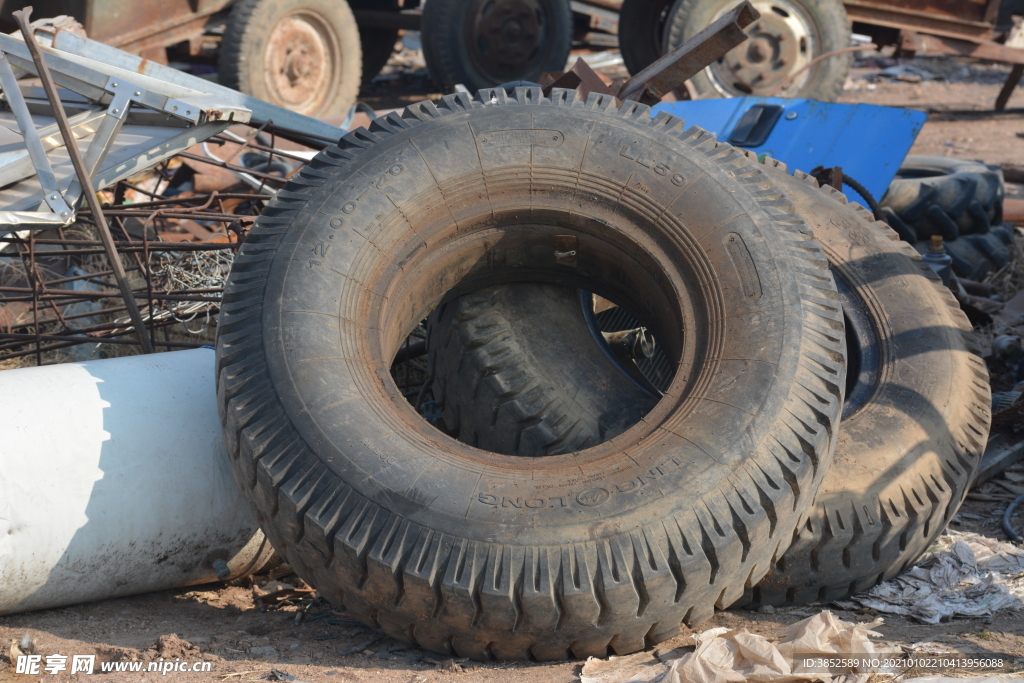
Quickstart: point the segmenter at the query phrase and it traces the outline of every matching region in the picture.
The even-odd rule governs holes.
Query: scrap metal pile
[[[4,224],[8,226],[0,259],[0,362],[30,357],[36,363],[123,355],[117,347],[190,348],[210,343],[223,285],[239,243],[272,194],[329,139],[337,138],[338,129],[91,41],[75,32],[66,18],[36,22],[31,33],[43,45],[34,50],[16,37],[2,36],[0,71],[8,110],[2,113]],[[62,141],[68,132],[86,152],[72,155]],[[43,88],[17,75],[38,75]],[[83,194],[88,201],[78,210],[72,208]],[[42,54],[50,68],[40,76]],[[299,124],[302,134],[287,128]],[[236,132],[231,126],[250,123]]]

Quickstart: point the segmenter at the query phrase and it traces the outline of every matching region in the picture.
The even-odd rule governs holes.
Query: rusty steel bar
[[[750,3],[746,1],[731,10],[678,47],[664,55],[628,80],[619,91],[618,96],[620,100],[632,100],[651,105],[656,104],[666,95],[747,39],[744,29],[761,16]]]
[[[42,84],[52,108],[54,117],[60,129],[62,137],[67,142],[66,147],[76,173],[94,215],[94,218],[117,281],[137,334],[144,353],[153,353],[154,349],[150,343],[140,312],[127,282],[127,276],[119,259],[109,227],[101,211],[101,207],[91,177],[87,171],[84,160],[77,145],[61,101],[58,95],[47,65],[42,55],[29,22],[32,7],[30,6],[12,13],[20,27],[26,44],[36,66],[38,76]]]

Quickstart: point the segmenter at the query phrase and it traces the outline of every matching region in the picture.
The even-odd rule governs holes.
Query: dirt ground
[[[217,584],[154,593],[0,618],[0,647],[6,655],[8,644],[29,636],[39,654],[94,654],[106,661],[202,660],[211,662],[211,673],[167,673],[167,677],[185,681],[224,681],[289,680],[330,683],[423,683],[437,681],[513,683],[568,683],[579,680],[582,663],[480,663],[447,660],[401,644],[360,625],[351,624],[324,605],[314,606],[298,625],[294,605],[261,613],[249,587]],[[912,152],[982,159],[990,164],[1024,163],[1024,140],[1016,134],[1024,129],[1024,90],[1017,92],[1004,113],[990,111],[1008,68],[1000,65],[970,65],[954,60],[915,60],[916,65],[947,75],[947,80],[900,81],[875,78],[883,62],[863,62],[855,68],[841,101],[914,107],[931,113]],[[880,629],[886,639],[905,644],[932,640],[966,654],[1024,657],[1024,612],[1008,610],[991,617],[930,626],[891,616]],[[1006,540],[998,521],[1016,483],[1004,480],[986,485],[960,511],[952,527]],[[420,69],[404,67],[390,70],[388,77],[370,89],[365,98],[375,108],[393,107],[436,94]],[[819,611],[823,605],[770,612],[724,611],[697,627],[699,631],[719,626],[740,627],[768,636],[777,635],[783,627]],[[82,679],[83,674],[21,676],[0,656],[0,683]],[[157,681],[160,673],[106,673],[106,681]],[[877,615],[870,610],[834,612],[845,621],[872,621]],[[689,630],[657,648],[663,652],[693,644]],[[611,67],[608,74],[621,76],[621,67]]]

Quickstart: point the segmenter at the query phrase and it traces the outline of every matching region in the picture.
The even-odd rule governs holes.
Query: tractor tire
[[[345,0],[241,0],[233,5],[219,52],[219,80],[221,84],[297,112],[315,117],[344,116],[355,102],[360,85],[362,66],[358,29],[352,12]]]
[[[828,255],[843,299],[850,361],[846,397],[835,457],[806,523],[766,577],[744,596],[747,604],[777,606],[840,599],[894,577],[913,563],[945,528],[963,501],[984,453],[991,419],[989,378],[974,331],[952,295],[922,259],[885,224],[829,186],[819,188],[815,179],[800,172],[791,177],[782,163],[766,159],[766,172],[806,218]]]
[[[991,228],[1002,224],[1003,203],[1005,186],[1001,170],[978,161],[936,156],[907,156],[881,201],[881,205],[891,210],[916,233],[917,240],[926,241],[933,235],[940,235],[949,243],[961,235],[987,233]]]
[[[569,0],[430,0],[424,7],[422,18],[422,42],[425,60],[432,79],[447,92],[453,92],[456,85],[463,85],[471,92],[515,81],[538,82],[543,73],[563,71],[570,53],[574,23]]]
[[[428,349],[435,401],[444,406],[443,417],[448,431],[464,443],[493,452],[530,457],[576,452],[606,442],[635,424],[654,407],[661,395],[647,389],[625,371],[606,345],[597,342],[575,289],[540,283],[517,283],[486,288],[447,303],[430,316],[428,324]],[[552,334],[552,322],[557,320],[557,334]]]
[[[738,598],[767,572],[772,558],[789,544],[830,464],[846,378],[842,313],[827,262],[804,222],[758,164],[706,132],[631,101],[616,109],[614,97],[522,87],[451,95],[381,117],[320,153],[274,196],[244,241],[227,280],[218,329],[218,394],[227,451],[244,496],[278,552],[329,601],[390,636],[441,653],[484,659],[556,659],[630,653],[677,634],[681,622],[696,624]],[[527,459],[475,449],[444,434],[419,416],[390,377],[390,364],[411,330],[439,305],[488,285],[535,280],[586,289],[660,322],[652,332],[676,362],[676,375],[661,401],[637,424],[604,444],[574,453]]]
[[[813,63],[814,58],[850,46],[851,25],[841,0],[753,0],[753,4],[762,17],[746,29],[750,39],[693,77],[690,82],[699,98],[714,97],[773,96],[834,101],[842,91],[852,62],[852,52],[843,52]],[[736,4],[735,0],[676,0],[666,23],[663,47],[665,52],[674,49],[705,28]]]

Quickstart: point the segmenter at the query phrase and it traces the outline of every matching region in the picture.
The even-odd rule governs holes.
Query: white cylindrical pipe
[[[219,560],[225,561],[233,579],[264,565],[273,552],[239,492],[228,463],[217,413],[213,349],[193,350],[0,371],[0,607],[1,615],[214,581]]]

